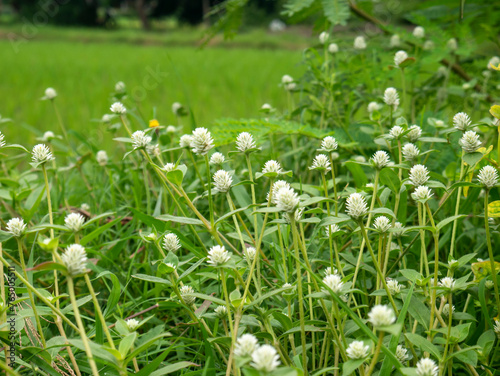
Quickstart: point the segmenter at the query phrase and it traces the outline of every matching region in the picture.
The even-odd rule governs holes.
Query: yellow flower
[[[153,119],[149,121],[149,127],[151,128],[158,127],[160,125],[158,121],[159,120]]]

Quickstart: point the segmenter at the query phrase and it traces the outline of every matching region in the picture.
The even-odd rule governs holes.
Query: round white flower
[[[443,306],[442,314],[449,318],[450,311],[450,307],[448,303]],[[455,307],[456,306],[452,305],[451,313],[453,317],[453,313],[455,312]]]
[[[467,128],[471,125],[471,120],[469,116],[464,112],[458,112],[453,118],[453,124],[455,128],[464,132],[468,129]]]
[[[54,159],[54,158],[50,150],[46,145],[42,144],[38,144],[33,147],[32,152],[32,158],[33,162],[38,163],[45,163]]]
[[[500,57],[496,56],[493,56],[489,61],[487,67],[488,69],[493,70],[493,67],[498,67],[500,64]]]
[[[183,106],[182,104],[178,102],[174,102],[171,107],[171,109],[174,115],[179,116],[181,115],[181,112],[183,108]]]
[[[152,137],[145,135],[147,134],[143,131],[139,130],[139,131],[134,132],[131,137],[134,149],[142,148],[147,147],[150,142],[152,141]]]
[[[412,125],[409,129],[408,133],[406,135],[410,141],[411,142],[415,142],[421,137],[422,133],[422,132],[421,128],[417,125]]]
[[[126,324],[128,329],[132,332],[136,330],[137,329],[139,325],[139,321],[135,319],[131,318],[133,319],[126,320]]]
[[[406,161],[412,161],[418,157],[420,153],[419,149],[412,143],[407,143],[403,146],[402,151],[402,153]]]
[[[272,203],[276,205],[277,203],[277,194],[281,188],[284,188],[291,189],[290,185],[285,181],[281,180],[277,180],[279,181],[274,182],[272,186]],[[267,195],[267,199],[269,202],[269,192]]]
[[[332,43],[330,44],[329,44],[328,48],[328,52],[332,54],[334,54],[338,52],[339,50],[339,48],[337,44],[336,43]]]
[[[399,105],[399,96],[396,89],[392,87],[390,87],[385,90],[384,94],[384,98],[383,98],[385,103],[390,106],[392,106],[395,111]]]
[[[219,191],[224,193],[228,191],[231,187],[232,182],[232,178],[228,172],[224,170],[218,170],[213,176],[214,184],[215,188]]]
[[[327,286],[336,294],[338,294],[341,290],[344,284],[340,275],[336,274],[330,274],[326,276],[325,276],[323,280],[323,283]]]
[[[500,321],[495,319],[494,327],[493,328],[495,333],[500,340]]]
[[[376,111],[380,110],[381,106],[379,103],[373,101],[369,103],[367,107],[367,110],[370,114]]]
[[[408,54],[404,51],[402,50],[395,52],[394,60],[394,64],[399,67],[401,63],[407,59],[408,58]]]
[[[377,169],[381,169],[387,166],[389,162],[389,156],[387,152],[383,151],[376,151],[372,157],[372,160],[374,164]]]
[[[126,90],[126,86],[125,86],[124,82],[120,81],[115,84],[115,91],[121,93],[125,91]]]
[[[360,359],[367,357],[368,355],[369,346],[365,345],[363,341],[354,341],[349,344],[349,345],[346,351],[348,357],[353,360]]]
[[[438,367],[434,361],[428,358],[422,358],[417,362],[416,367],[416,372],[418,376],[437,376],[439,372],[439,368]]]
[[[90,207],[88,204],[84,203],[82,203],[80,209],[84,211],[89,212],[91,208]]]
[[[224,319],[227,315],[227,309],[225,306],[219,305],[214,310],[214,312],[219,319]]]
[[[226,247],[218,245],[211,248],[208,253],[208,259],[207,263],[211,264],[214,266],[219,266],[229,261],[231,257],[229,253],[225,248]]]
[[[116,102],[112,104],[110,108],[111,112],[117,114],[121,115],[126,113],[126,109],[124,105],[120,102]]]
[[[289,75],[284,75],[281,80],[282,83],[285,89],[285,90],[290,91],[294,90],[296,87],[296,85],[293,78]]]
[[[214,147],[214,142],[209,131],[205,128],[199,128],[195,129],[192,134],[192,138],[190,146],[194,154],[204,155],[208,153],[208,151]]]
[[[73,244],[66,248],[66,252],[61,255],[62,263],[66,266],[68,273],[71,277],[77,276],[86,272],[86,267],[87,257],[85,249],[81,245],[77,244]]]
[[[266,103],[265,103],[261,106],[261,110],[268,112],[270,112],[272,110],[272,106],[270,104]]]
[[[177,251],[181,246],[179,239],[177,235],[173,233],[169,233],[164,236],[163,243],[164,248],[168,251],[173,252]]]
[[[399,47],[401,43],[401,40],[399,35],[395,34],[396,35],[392,35],[390,39],[390,47]]]
[[[452,38],[447,41],[447,48],[452,51],[454,51],[458,49],[458,43],[456,39],[454,38]]]
[[[409,178],[412,184],[417,187],[425,184],[429,179],[429,173],[427,169],[424,165],[418,164],[417,164],[410,169]]]
[[[211,155],[210,161],[209,163],[213,165],[220,165],[225,162],[225,158],[223,154],[219,152],[216,152]]]
[[[390,278],[387,278],[386,280],[387,286],[391,295],[395,295],[399,293],[401,290],[401,286],[398,281]]]
[[[1,148],[6,145],[5,140],[4,142],[5,137],[1,131],[0,133],[0,148]],[[1,120],[1,116],[0,118]]]
[[[346,211],[348,215],[354,219],[359,219],[365,215],[368,211],[368,207],[365,198],[361,194],[357,193],[352,193],[347,199],[346,207]]]
[[[55,138],[55,134],[51,131],[46,131],[43,136],[43,138],[42,136],[43,141],[48,142],[52,139]]]
[[[293,213],[296,209],[299,204],[299,199],[297,194],[292,188],[284,187],[277,191],[276,198],[276,205],[279,209],[288,213]]]
[[[253,247],[246,247],[246,249],[244,251],[245,256],[246,256],[249,262],[253,261],[256,255],[256,249]]]
[[[283,172],[281,167],[280,163],[274,160],[270,160],[266,162],[262,171],[263,174],[270,173],[275,173],[280,174]]]
[[[85,219],[81,214],[77,213],[69,213],[65,218],[65,226],[74,232],[76,232],[80,231],[85,221]]]
[[[329,225],[325,227],[325,233],[326,237],[330,237],[330,235],[332,235],[340,230],[339,226],[335,224],[331,225]]]
[[[18,238],[23,236],[26,228],[26,224],[25,224],[23,219],[21,218],[12,218],[7,222],[6,226],[7,232],[11,233],[14,237],[18,237]]]
[[[335,138],[330,136],[326,136],[322,141],[321,146],[321,150],[327,152],[331,153],[332,152],[338,148],[338,143],[337,143]]]
[[[404,363],[410,359],[409,355],[408,354],[408,350],[404,347],[402,345],[398,345],[396,351],[396,356],[399,361],[404,364]]]
[[[427,51],[432,50],[434,49],[435,45],[433,41],[432,40],[428,40],[424,42],[423,49]]]
[[[186,148],[190,147],[192,140],[192,136],[187,134],[183,135],[182,135],[179,142],[180,147],[185,148]]]
[[[357,36],[354,41],[354,48],[359,50],[363,50],[366,49],[367,45],[365,40],[363,36]]]
[[[459,141],[459,144],[462,148],[465,153],[472,153],[476,151],[481,145],[481,141],[479,140],[479,136],[476,132],[472,131],[467,131]]]
[[[414,36],[420,39],[425,37],[425,29],[423,27],[419,26],[418,26],[414,28],[413,33]]]
[[[96,159],[97,161],[100,166],[105,166],[108,162],[108,157],[107,152],[103,150],[99,150],[96,155]]]
[[[168,172],[173,171],[177,168],[176,167],[175,163],[172,163],[170,162],[165,164],[163,169],[168,173]]]
[[[415,189],[414,193],[411,194],[412,198],[416,201],[421,200],[426,201],[430,199],[433,195],[431,189],[426,186],[419,186]]]
[[[391,221],[385,216],[378,216],[374,221],[374,228],[378,230],[379,232],[384,233],[388,231],[391,227]]]
[[[323,154],[318,154],[313,161],[312,165],[308,168],[311,170],[319,170],[325,173],[326,173],[331,170],[330,165],[329,157]]]
[[[480,171],[478,175],[478,179],[480,183],[488,188],[488,189],[493,187],[494,186],[498,183],[498,175],[497,170],[493,167],[489,165],[483,167]]]
[[[330,37],[328,33],[329,32],[323,31],[325,32],[320,33],[319,38],[318,38],[321,44],[325,44],[329,39]]]
[[[235,345],[234,354],[239,357],[251,356],[256,348],[258,343],[257,339],[254,335],[250,334],[244,334],[238,338]]]
[[[296,223],[302,219],[303,211],[304,213],[304,208],[300,208],[296,210],[295,210],[293,214],[293,217]],[[291,224],[292,221],[291,220],[292,213],[284,212],[282,215],[287,224]]]
[[[444,277],[438,282],[438,286],[448,289],[452,290],[454,288],[455,282],[454,278],[450,277]]]
[[[250,149],[256,148],[256,145],[254,141],[253,137],[250,133],[246,132],[241,132],[237,137],[236,141],[236,145],[237,149],[241,152],[245,152]]]
[[[179,288],[181,297],[186,305],[192,305],[195,301],[196,297],[195,297],[191,295],[195,292],[194,290],[191,286],[187,285],[185,285]]]
[[[392,324],[396,321],[396,317],[393,310],[385,305],[375,305],[371,310],[368,315],[368,321],[376,328],[382,326],[387,326]]]
[[[45,94],[45,98],[50,99],[54,99],[57,95],[57,93],[55,89],[50,87],[46,89],[44,93]]]
[[[390,131],[389,132],[389,136],[394,139],[400,139],[404,132],[404,130],[401,126],[395,125],[397,126],[392,127]]]
[[[402,236],[404,232],[404,228],[402,224],[400,222],[396,222],[393,227],[396,231],[393,232],[394,236],[397,238]]]
[[[253,351],[252,355],[252,361],[251,366],[259,371],[270,372],[274,371],[281,363],[278,355],[276,350],[273,346],[265,344],[266,345],[259,346]]]

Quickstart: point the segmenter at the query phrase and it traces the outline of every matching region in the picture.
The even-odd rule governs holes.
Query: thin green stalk
[[[74,289],[74,285],[72,277],[68,277],[67,280],[68,287],[68,291],[72,305],[75,318],[77,322],[80,334],[91,369],[94,376],[100,376],[91,350],[89,341],[80,315],[78,306],[76,300]]]
[[[450,253],[450,257],[453,258],[454,257],[455,241],[457,226],[457,219],[454,219],[453,222],[452,235],[451,240]],[[458,187],[456,204],[454,216],[457,216],[459,211],[460,205],[461,196],[462,190],[462,186]],[[464,152],[462,152],[461,161],[460,160],[461,165],[460,172],[460,180],[458,181],[462,181],[463,177],[464,169],[464,165],[463,158]]]
[[[226,304],[226,308],[228,317],[229,327],[230,329],[231,337],[233,337],[234,328],[233,327],[233,323],[231,315],[231,309],[229,299],[229,295],[228,293],[224,270],[223,268],[220,269],[221,273],[221,277],[223,288],[224,296]],[[234,346],[234,343],[232,343],[231,346]]]
[[[54,99],[51,99],[52,104],[58,120],[59,125],[63,134],[63,136],[67,144],[69,145],[69,139],[64,125],[60,114],[56,105]]]
[[[435,252],[434,259],[434,278],[433,287],[431,295],[431,309],[430,320],[431,326],[434,321],[435,310],[437,293],[438,273],[439,267],[439,232],[437,229],[428,203],[425,203],[425,206],[429,215],[429,218],[431,222],[434,232],[433,232]],[[430,329],[429,336],[433,335],[432,334]],[[451,315],[451,306],[450,308],[450,317]]]
[[[488,203],[489,189],[486,189],[484,200],[485,213],[484,216],[486,234],[488,250],[491,268],[492,277],[494,286],[495,297],[497,306],[497,315],[500,314],[500,298],[497,278],[497,274],[491,240],[488,217],[489,217],[488,208]]]
[[[384,336],[384,332],[380,331],[379,334],[378,340],[374,354],[368,370],[366,376],[371,376],[371,374],[372,374],[378,359],[383,341]]]
[[[336,181],[334,167],[332,153],[329,153],[330,164],[331,168],[332,181],[334,192],[334,196],[335,216],[338,216],[338,198]]]
[[[211,175],[210,171],[210,167],[209,163],[208,154],[205,154],[204,159],[205,159],[206,171],[207,178],[208,196],[209,203],[210,217],[210,224],[212,229],[214,229],[214,207],[212,193]]]
[[[449,348],[450,348],[451,331],[452,325],[452,296],[451,292],[449,293],[448,294],[448,298],[449,310],[447,332],[446,341],[442,358],[440,362],[439,373],[439,375],[443,375],[446,364],[445,364]],[[451,348],[450,351],[451,353]]]

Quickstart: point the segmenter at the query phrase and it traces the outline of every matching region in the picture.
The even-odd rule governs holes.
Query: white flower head
[[[282,84],[285,89],[285,90],[290,91],[294,90],[296,87],[296,83],[295,83],[293,78],[289,75],[284,75],[281,80]]]
[[[124,105],[120,102],[116,102],[111,105],[110,109],[112,113],[121,115],[126,113],[126,109]]]
[[[192,152],[196,154],[203,155],[207,154],[209,150],[214,147],[214,142],[209,131],[205,128],[199,128],[195,129],[192,134],[192,138],[190,146],[192,148]]]
[[[465,153],[472,153],[476,151],[481,145],[481,141],[479,140],[479,136],[476,132],[472,131],[467,131],[467,133],[466,131],[460,140],[459,139],[459,144],[462,148]]]
[[[452,38],[447,41],[447,48],[452,51],[454,51],[458,49],[458,43],[456,39],[454,38]]]
[[[231,257],[230,253],[226,250],[224,246],[216,245],[209,250],[208,255],[208,259],[207,263],[211,264],[216,267],[224,264],[229,261]]]
[[[326,237],[330,237],[330,235],[332,235],[340,230],[339,226],[335,224],[333,224],[325,227],[325,233]]]
[[[102,150],[99,150],[96,154],[96,160],[100,166],[104,166],[107,164],[109,159],[106,151]]]
[[[500,64],[500,57],[496,56],[493,56],[489,61],[487,67],[489,70],[493,70],[493,67],[498,67]]]
[[[188,306],[193,304],[196,298],[196,297],[192,295],[195,291],[194,290],[191,286],[187,285],[183,285],[185,286],[180,287],[179,292],[180,290],[180,294],[185,304],[188,305]]]
[[[374,228],[378,230],[380,233],[384,233],[388,231],[391,227],[391,221],[385,216],[378,216],[374,221]]]
[[[326,267],[324,272],[325,276],[331,275],[338,274],[338,270],[336,268],[332,267]]]
[[[48,147],[44,144],[38,144],[33,147],[32,152],[32,159],[34,163],[45,163],[54,159],[54,158]]]
[[[402,151],[402,153],[406,161],[412,161],[418,157],[420,153],[420,152],[417,146],[412,143],[407,143],[403,146]]]
[[[254,335],[250,334],[244,334],[238,338],[235,345],[234,354],[239,357],[251,356],[256,348],[258,343],[257,339]]]
[[[416,372],[418,376],[437,376],[439,372],[439,368],[434,361],[429,358],[422,358],[417,362],[416,367]]]
[[[174,115],[179,116],[182,114],[183,106],[182,104],[178,102],[174,102],[171,107],[172,112]]]
[[[173,233],[169,233],[164,236],[163,243],[164,248],[168,251],[173,252],[177,251],[181,246],[179,239],[177,235]]]
[[[450,311],[450,307],[448,303],[443,306],[442,314],[449,318]],[[453,317],[453,315],[455,311],[455,307],[456,306],[452,305],[451,313]]]
[[[357,36],[354,41],[354,48],[358,50],[362,50],[366,49],[367,45],[365,40],[363,36]]]
[[[372,161],[375,166],[377,169],[381,169],[387,166],[390,160],[389,157],[388,153],[384,151],[376,151],[372,157]]]
[[[320,150],[323,151],[330,153],[338,149],[338,144],[335,138],[330,136],[326,136],[322,141]]]
[[[338,294],[341,290],[344,284],[340,275],[336,274],[330,274],[326,276],[325,276],[323,280],[323,283],[329,287],[335,294]]]
[[[290,185],[285,181],[283,180],[279,180],[275,182],[274,182],[272,186],[272,203],[276,205],[277,203],[277,194],[281,188],[284,188],[291,189]],[[269,194],[268,192],[267,199],[269,202]]]
[[[272,110],[272,106],[270,104],[266,103],[265,103],[261,106],[261,110],[267,112],[273,111]]]
[[[210,161],[209,163],[213,165],[220,165],[224,163],[225,159],[224,155],[223,154],[219,152],[216,152],[211,155]]]
[[[256,145],[252,135],[250,133],[246,132],[241,132],[237,137],[236,142],[236,146],[239,151],[244,153],[248,151],[250,149],[256,148]]]
[[[422,133],[422,129],[417,125],[412,125],[409,129],[408,133],[406,135],[410,141],[411,142],[415,142],[421,137]]]
[[[395,295],[399,293],[401,290],[401,286],[397,280],[389,278],[387,278],[386,281],[388,289],[391,294],[391,295]]]
[[[368,207],[365,198],[361,194],[357,193],[352,193],[347,199],[346,207],[346,211],[349,216],[356,220],[362,218],[368,211]]]
[[[253,261],[256,255],[256,249],[253,247],[246,247],[244,251],[244,253],[249,262]]]
[[[417,164],[410,169],[409,178],[412,184],[417,187],[425,184],[429,179],[429,173],[425,165]]]
[[[227,315],[227,309],[225,306],[219,305],[214,310],[215,315],[220,319],[224,319]]]
[[[423,27],[419,26],[418,26],[414,28],[413,33],[414,36],[420,39],[424,38],[425,34],[425,29]]]
[[[53,99],[57,96],[57,93],[55,89],[51,87],[50,87],[46,89],[44,93],[45,94],[45,98],[48,99],[52,100]]]
[[[119,81],[115,84],[115,90],[116,92],[121,93],[125,92],[126,88],[125,82]]]
[[[137,329],[139,325],[139,321],[135,319],[131,318],[133,319],[126,320],[126,324],[128,329],[132,332],[136,330]]]
[[[101,119],[102,122],[105,123],[110,123],[111,121],[114,117],[114,115],[106,114],[104,114]]]
[[[401,63],[407,59],[408,58],[408,54],[404,51],[402,50],[395,52],[394,60],[394,64],[399,67]]]
[[[5,138],[5,137],[1,131],[0,134],[0,148],[1,148],[6,145],[5,140],[4,142]],[[1,120],[1,116],[0,118]]]
[[[52,139],[55,138],[55,134],[51,131],[46,131],[43,136],[43,138],[42,136],[43,141],[48,142]]]
[[[74,232],[76,232],[80,231],[85,221],[85,219],[81,214],[77,213],[69,213],[65,218],[65,226]]]
[[[338,52],[339,50],[339,48],[337,44],[336,43],[332,43],[330,44],[329,44],[328,48],[328,52],[332,54],[334,54]]]
[[[494,327],[494,329],[493,327],[495,333],[500,340],[500,322],[499,320],[495,320]]]
[[[390,87],[385,90],[383,99],[386,104],[393,107],[395,111],[399,105],[399,96],[396,89],[392,87]]]
[[[430,199],[433,195],[431,189],[426,186],[421,185],[420,187],[419,185],[411,195],[414,200],[417,201],[421,200],[422,201],[426,201]]]
[[[497,170],[493,167],[489,165],[483,167],[480,171],[478,175],[478,179],[480,183],[488,188],[488,189],[493,187],[494,186],[498,183],[498,174]]]
[[[274,173],[281,174],[283,171],[281,167],[280,163],[274,160],[270,160],[266,162],[262,170],[263,175],[264,174],[269,173]]]
[[[329,40],[330,36],[328,32],[324,31],[325,32],[320,33],[319,38],[320,43],[323,44],[324,44]]]
[[[89,212],[91,209],[89,205],[85,203],[82,203],[80,208],[81,210]]]
[[[379,103],[373,101],[369,103],[367,107],[367,110],[370,114],[376,111],[380,110],[381,106]]]
[[[175,163],[174,163],[169,162],[165,164],[163,169],[168,173],[168,172],[173,171],[177,168],[176,167]]]
[[[189,148],[191,144],[192,140],[192,136],[187,134],[183,135],[182,135],[179,142],[180,147],[185,148]]]
[[[68,273],[71,277],[77,276],[86,272],[86,268],[87,256],[84,247],[78,244],[73,244],[67,247],[65,252],[61,255],[62,263],[66,266]]]
[[[135,132],[131,135],[132,142],[134,149],[142,148],[147,147],[152,140],[152,137],[149,136],[143,131],[140,130]]]
[[[399,47],[401,43],[401,40],[399,35],[395,34],[396,35],[392,35],[390,39],[390,47]]]
[[[464,112],[458,112],[453,118],[453,124],[455,128],[464,132],[468,129],[467,128],[471,125],[471,120],[469,116]]]
[[[346,351],[348,357],[353,360],[360,359],[367,357],[368,355],[369,346],[365,345],[363,341],[354,341],[349,344],[349,345]]]
[[[404,132],[404,130],[401,126],[395,125],[397,126],[392,127],[390,131],[389,132],[389,136],[394,139],[400,139],[402,136]]]
[[[448,289],[452,290],[454,288],[455,282],[454,278],[450,277],[444,277],[438,282],[438,286]]]
[[[393,233],[396,238],[398,238],[402,236],[404,232],[404,228],[402,224],[400,222],[396,222],[393,227],[395,231]]]
[[[291,188],[287,187],[283,187],[277,192],[276,197],[276,206],[281,210],[287,213],[291,213],[295,212],[298,205],[300,201],[296,192]]]
[[[368,314],[368,320],[375,328],[383,326],[387,326],[392,324],[396,321],[396,317],[393,309],[386,305],[375,305]]]
[[[299,208],[293,213],[293,217],[296,223],[302,219],[304,208]],[[284,212],[283,215],[283,217],[286,222],[286,223],[291,224],[292,213]]]
[[[396,351],[396,356],[399,361],[404,364],[404,363],[410,359],[409,355],[408,354],[408,350],[404,347],[402,345],[398,345]]]
[[[166,127],[166,133],[169,134],[173,134],[177,132],[177,128],[175,126],[171,125],[170,125]]]
[[[275,348],[273,346],[265,344],[266,345],[259,346],[254,350],[251,356],[252,360],[251,366],[259,371],[270,372],[274,371],[281,363],[279,359],[280,359]]]
[[[226,171],[224,170],[218,170],[213,176],[214,184],[215,188],[220,192],[224,192],[222,193],[228,192],[231,187],[232,182],[232,178],[230,174]]]
[[[321,171],[326,174],[327,172],[331,170],[329,158],[327,155],[323,154],[318,154],[313,161],[312,165],[308,168],[311,170],[317,170]]]
[[[13,236],[19,238],[23,236],[25,232],[26,226],[23,219],[21,218],[12,218],[7,222],[6,226],[7,232],[11,233]]]
[[[433,41],[432,40],[428,40],[424,42],[423,49],[427,51],[432,50],[434,49],[435,45]]]

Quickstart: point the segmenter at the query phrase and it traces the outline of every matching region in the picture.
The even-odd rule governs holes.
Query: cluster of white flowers
[[[51,87],[50,87],[46,89],[44,93],[45,94],[45,98],[48,99],[52,100],[53,99],[57,96],[57,93],[55,89]]]
[[[226,263],[230,260],[231,256],[229,252],[226,250],[224,246],[216,245],[209,250],[208,255],[208,259],[207,263],[208,263],[214,266],[218,266],[222,265]]]
[[[354,360],[358,359],[362,359],[368,356],[369,345],[365,345],[363,341],[354,341],[349,344],[349,345],[346,351],[347,355],[349,358]]]
[[[337,150],[338,146],[338,143],[337,143],[335,138],[330,136],[326,136],[322,141],[320,150],[323,151],[330,153],[331,153],[336,150]]]
[[[397,238],[401,237],[402,236],[404,232],[404,228],[402,224],[400,222],[396,222],[393,227],[395,231],[394,230],[393,235]]]
[[[205,128],[198,127],[192,132],[192,136],[190,144],[193,153],[201,155],[206,155],[210,149],[214,148],[214,142],[209,131]]]
[[[417,187],[425,184],[429,179],[429,173],[426,166],[419,164],[417,164],[410,169],[409,178],[412,184]]]
[[[235,355],[241,357],[251,356],[258,344],[258,340],[254,335],[250,334],[244,334],[239,337],[236,341],[234,352]]]
[[[458,49],[458,43],[456,39],[454,38],[452,38],[447,41],[447,48],[452,51],[454,51]]]
[[[321,33],[320,32],[319,38],[318,38],[321,44],[326,44],[326,41],[327,43],[331,35],[327,34],[329,33],[325,31]]]
[[[481,141],[479,140],[479,136],[476,132],[472,131],[468,131],[463,134],[463,135],[461,139],[459,140],[459,144],[462,148],[465,153],[472,153],[476,151],[481,145]]]
[[[391,221],[385,216],[380,216],[374,219],[374,228],[378,230],[381,233],[386,233],[391,227]]]
[[[395,295],[399,293],[401,291],[401,287],[402,287],[397,280],[391,278],[387,278],[386,281],[387,286],[391,295]]]
[[[412,143],[407,143],[403,146],[402,151],[402,153],[406,161],[412,161],[415,159],[419,156],[420,152],[417,146]]]
[[[382,106],[378,103],[373,101],[369,103],[367,107],[367,111],[371,114],[376,111],[379,111],[381,107]]]
[[[276,350],[273,346],[265,344],[257,347],[253,352],[251,356],[252,358],[251,366],[257,370],[262,371],[268,373],[273,371],[281,364],[279,356]]]
[[[283,171],[281,166],[280,163],[274,160],[270,160],[265,163],[263,168],[262,171],[263,174],[270,173],[274,173],[281,174]]]
[[[329,288],[336,294],[340,293],[342,288],[344,284],[342,281],[342,277],[335,273],[333,274],[329,274],[324,277],[323,282],[328,288]]]
[[[277,191],[276,196],[276,206],[281,210],[287,213],[294,213],[300,201],[298,196],[294,189],[290,187],[282,187]]]
[[[131,135],[131,137],[134,150],[135,149],[143,148],[147,147],[152,140],[152,137],[148,136],[144,131],[139,130],[135,132]]]
[[[100,166],[104,166],[107,165],[109,159],[106,151],[102,150],[99,150],[96,154],[96,159],[98,163]]]
[[[75,277],[82,274],[86,273],[86,268],[87,256],[84,247],[78,244],[73,244],[67,247],[65,252],[61,255],[62,263],[66,266],[68,273],[71,277]]]
[[[23,219],[21,218],[12,218],[7,222],[6,226],[7,232],[11,233],[13,236],[19,238],[23,236],[25,232],[26,226]]]
[[[277,194],[281,188],[285,188],[289,189],[291,188],[289,184],[285,181],[281,180],[277,180],[279,181],[274,182],[270,191],[267,195],[267,201],[269,201],[269,199],[271,191],[272,189],[272,203],[276,205],[277,203]]]
[[[401,63],[407,59],[408,58],[408,54],[404,51],[402,50],[395,52],[394,60],[394,64],[399,67]]]
[[[218,170],[213,176],[214,184],[215,188],[220,192],[224,192],[222,193],[228,192],[231,187],[232,183],[232,178],[228,171],[222,170]]]
[[[54,158],[50,150],[46,145],[42,144],[38,144],[33,147],[32,152],[32,159],[34,163],[45,163],[54,159]]]
[[[414,200],[416,201],[421,200],[426,201],[430,199],[433,195],[432,191],[426,186],[418,186],[415,190],[411,195]]]
[[[225,159],[224,155],[223,154],[219,152],[216,152],[211,155],[211,157],[209,163],[213,165],[221,165],[224,163]]]
[[[396,321],[396,317],[394,311],[386,305],[375,305],[368,314],[368,320],[375,328],[383,326],[388,326],[392,324]]]
[[[164,248],[168,251],[173,252],[177,251],[181,246],[179,239],[177,235],[173,233],[169,233],[164,236],[163,243]]]
[[[347,199],[346,207],[346,211],[348,215],[354,219],[359,219],[365,215],[368,211],[368,207],[365,198],[361,194],[357,193],[352,193]]]
[[[500,321],[495,319],[494,326],[493,328],[495,333],[500,340]]]
[[[318,154],[313,161],[312,165],[308,168],[311,170],[318,170],[326,174],[327,172],[331,170],[329,158],[328,156],[323,154]]]
[[[387,105],[392,106],[393,110],[396,110],[400,103],[399,98],[399,96],[396,89],[392,87],[390,87],[385,90],[384,95],[384,101]]]
[[[478,175],[478,179],[481,184],[485,186],[489,189],[498,184],[498,174],[497,170],[493,167],[489,165],[483,167],[480,171]]]
[[[449,318],[450,311],[450,307],[448,303],[443,306],[442,314]],[[456,306],[452,305],[451,312],[452,316],[455,311],[455,307]]]
[[[328,52],[332,54],[334,54],[338,52],[339,50],[339,48],[337,44],[336,43],[332,43],[330,44],[329,44],[328,48]]]
[[[110,109],[112,113],[122,115],[126,113],[126,109],[124,105],[120,102],[116,102],[111,105]]]
[[[417,362],[416,367],[416,372],[418,376],[437,376],[439,372],[439,368],[434,361],[429,358],[422,358]]]
[[[281,80],[283,87],[288,91],[293,91],[296,87],[296,83],[295,83],[293,78],[289,75],[284,75]]]
[[[137,329],[139,325],[139,321],[135,319],[130,319],[126,321],[127,328],[132,332],[136,330]]]
[[[178,102],[174,102],[171,106],[172,113],[177,116],[180,116],[182,114],[183,106],[182,104]]]
[[[256,148],[256,145],[252,135],[250,133],[246,132],[241,132],[237,137],[236,141],[236,145],[237,149],[241,152],[245,152],[249,150],[250,149]]]
[[[65,218],[65,226],[74,232],[77,232],[81,230],[83,225],[85,221],[85,219],[81,214],[77,213],[69,213]]]
[[[181,297],[186,305],[192,305],[195,301],[196,297],[191,294],[195,293],[194,289],[191,286],[187,285],[183,285],[179,290]]]
[[[376,151],[372,157],[372,159],[373,163],[377,169],[381,169],[387,166],[390,160],[388,153],[384,151]]]
[[[163,168],[167,173],[175,170],[176,168],[176,167],[175,163],[173,163],[169,162],[165,164]]]
[[[363,36],[357,36],[354,40],[354,48],[358,50],[362,50],[366,49],[367,45],[365,40]]]

